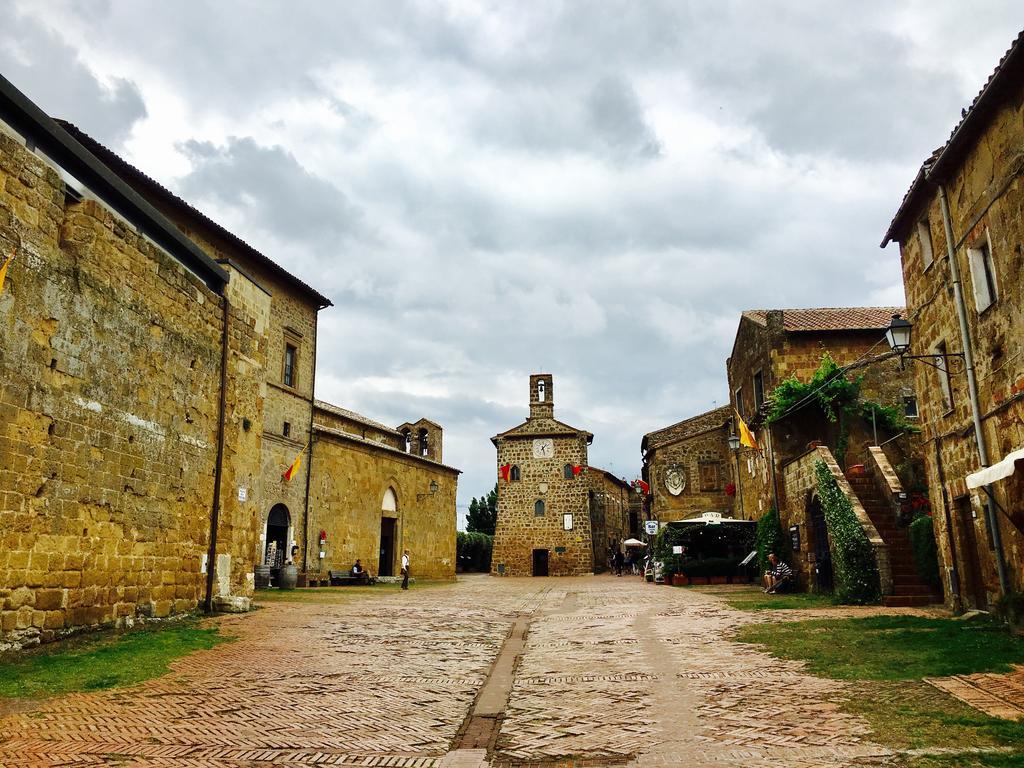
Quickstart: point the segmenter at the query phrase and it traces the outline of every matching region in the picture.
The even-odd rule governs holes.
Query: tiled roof
[[[892,240],[897,238],[905,217],[918,208],[921,194],[925,189],[925,180],[933,174],[941,174],[949,164],[954,161],[958,151],[968,144],[984,126],[984,121],[997,98],[999,91],[1003,86],[1020,89],[1020,79],[1014,72],[1024,66],[1024,30],[1022,30],[1011,44],[969,107],[963,110],[961,119],[953,129],[948,140],[923,163],[894,216],[881,244],[883,248]]]
[[[315,404],[317,408],[342,417],[377,429],[395,435],[402,435],[399,431],[394,428],[375,421],[355,412],[351,411],[321,400],[316,400]]]
[[[888,326],[893,315],[904,312],[904,307],[846,307],[842,308],[820,308],[769,310],[749,310],[742,312],[743,316],[763,326],[767,326],[768,312],[779,311],[783,316],[783,330],[787,332],[813,332],[871,330],[881,330]]]
[[[122,178],[133,179],[164,199],[168,203],[198,220],[225,239],[237,246],[258,264],[267,268],[276,275],[313,298],[322,307],[333,306],[332,302],[310,286],[187,202],[131,164],[71,123],[60,119],[54,121],[95,155],[116,174]]]

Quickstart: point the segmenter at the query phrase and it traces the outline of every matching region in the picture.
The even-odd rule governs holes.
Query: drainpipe
[[[962,611],[963,605],[960,590],[960,582],[957,564],[958,560],[957,550],[952,528],[953,524],[949,506],[948,494],[945,482],[945,474],[941,450],[941,436],[936,436],[934,446],[937,473],[939,482],[946,530],[947,541],[950,551],[951,568],[950,577],[950,586],[954,611],[958,613]]]
[[[302,568],[308,579],[309,503],[311,478],[313,462],[314,438],[315,389],[318,319],[321,307],[317,309],[317,322],[314,326],[312,344],[312,359],[309,430],[309,451],[307,459],[307,468],[305,488],[303,522],[303,553]]]
[[[207,560],[206,587],[204,603],[204,610],[208,613],[212,612],[213,589],[219,517],[221,501],[221,487],[225,438],[226,403],[229,353],[230,306],[227,295],[223,295],[223,311],[221,353],[221,374],[218,419],[218,436],[210,526],[209,545]]]
[[[972,419],[980,463],[983,468],[990,464],[980,416],[980,408],[972,347],[967,318],[967,313],[957,258],[948,199],[944,185],[937,184],[939,195],[952,281],[967,375]],[[1010,590],[1000,530],[992,497],[991,486],[986,486],[986,521],[990,530],[1000,586],[1000,595],[1004,595]]]

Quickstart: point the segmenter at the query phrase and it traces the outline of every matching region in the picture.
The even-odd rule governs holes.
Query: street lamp
[[[741,517],[744,512],[743,506],[742,487],[742,482],[740,474],[740,458],[741,442],[739,437],[735,433],[731,433],[727,439],[729,449],[735,454],[736,470],[736,480],[737,500]]]
[[[420,501],[428,496],[435,496],[439,489],[439,485],[436,480],[431,480],[429,487],[429,493],[417,493],[417,500]]]
[[[885,337],[892,351],[899,356],[901,369],[904,367],[905,359],[919,360],[941,371],[952,373],[947,363],[951,358],[959,360],[961,365],[966,369],[966,362],[964,353],[932,353],[924,355],[913,355],[907,354],[911,346],[912,324],[898,314],[894,314],[886,331]]]

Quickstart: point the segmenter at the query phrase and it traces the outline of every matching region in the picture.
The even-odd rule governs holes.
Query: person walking
[[[403,578],[401,586],[402,590],[408,590],[410,561],[409,550],[405,549],[403,552],[401,563],[401,571]]]
[[[622,576],[624,558],[621,550],[616,550],[613,557],[615,568],[617,572],[617,576],[620,577]]]

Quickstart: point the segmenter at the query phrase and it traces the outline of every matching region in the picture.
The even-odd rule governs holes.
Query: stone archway
[[[389,486],[385,491],[381,503],[381,518],[379,547],[378,576],[393,576],[395,572],[395,566],[398,543],[398,531],[397,527],[399,510],[398,496],[393,487]]]
[[[287,506],[282,503],[277,503],[271,508],[266,518],[264,535],[263,564],[269,566],[271,570],[271,579],[275,581],[280,569],[290,558],[289,549],[291,538],[291,518]]]

